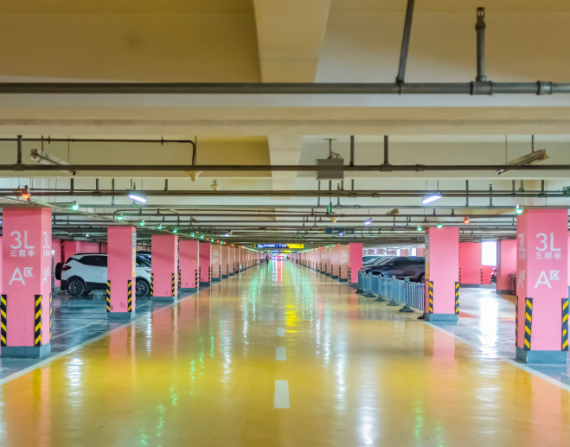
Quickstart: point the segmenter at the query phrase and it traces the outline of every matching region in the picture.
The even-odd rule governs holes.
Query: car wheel
[[[82,280],[78,279],[79,278],[75,278],[71,280],[70,280],[67,285],[67,290],[70,295],[74,296],[78,296],[82,295],[85,291],[85,285]]]
[[[424,282],[425,284],[425,274],[422,273],[419,277],[418,281],[423,284]]]
[[[136,287],[135,291],[137,297],[143,297],[148,295],[150,290],[148,283],[144,280],[140,279],[136,279]]]

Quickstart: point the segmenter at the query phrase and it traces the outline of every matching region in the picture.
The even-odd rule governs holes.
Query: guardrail
[[[408,277],[403,280],[399,280],[394,277],[391,278],[367,274],[363,272],[358,272],[358,288],[357,293],[363,294],[363,296],[372,298],[378,295],[377,301],[382,301],[390,300],[388,306],[399,306],[401,302],[405,306],[399,311],[404,312],[413,312],[411,307],[425,311],[425,285],[421,283],[410,282]]]

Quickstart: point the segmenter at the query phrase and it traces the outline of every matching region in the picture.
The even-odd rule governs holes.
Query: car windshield
[[[369,259],[365,259],[363,262],[364,265],[371,264],[375,262],[378,258],[379,257],[370,257]]]
[[[377,266],[384,265],[395,259],[394,257],[379,257],[379,258],[375,260],[374,265]]]
[[[149,260],[142,256],[136,256],[136,265],[139,267],[151,267],[151,264]]]

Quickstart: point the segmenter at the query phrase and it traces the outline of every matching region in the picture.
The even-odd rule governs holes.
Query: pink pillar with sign
[[[169,300],[176,299],[178,292],[178,235],[171,235],[157,234],[151,236],[151,266],[152,282],[151,289],[154,300]]]
[[[349,264],[349,245],[342,245],[338,247],[339,251],[339,282],[346,282],[350,279],[348,278]]]
[[[129,320],[135,317],[136,303],[136,248],[137,244],[136,231],[135,227],[111,226],[108,230],[107,281],[107,291],[106,300],[107,318],[110,320]]]
[[[50,208],[30,207],[21,208],[4,206],[3,211],[2,283],[2,293],[0,303],[0,317],[1,321],[0,336],[0,356],[4,358],[39,358],[51,353],[51,226],[52,212]]]
[[[212,278],[211,276],[212,281],[220,281],[222,276],[222,254],[221,252],[222,246],[218,244],[212,244],[212,259],[211,263],[212,267]]]
[[[566,363],[568,346],[568,212],[564,209],[527,209],[517,219],[517,335],[516,342],[517,360],[527,363]]]
[[[208,243],[200,243],[199,251],[200,259],[200,285],[210,285],[211,279],[211,272],[212,250],[212,244]]]
[[[425,307],[425,320],[437,322],[442,321],[451,322],[458,321],[459,309],[459,284],[458,279],[459,257],[459,227],[449,227],[439,228],[431,227],[426,230],[425,275],[426,296]]]
[[[462,287],[475,288],[479,287],[483,282],[482,249],[482,244],[473,242],[463,242],[459,244],[459,281]]]
[[[221,256],[222,274],[222,278],[227,278],[229,273],[229,247],[225,245],[224,245],[222,246],[221,247]]]
[[[199,242],[196,240],[179,240],[179,266],[181,278],[181,291],[186,292],[194,291],[199,288],[199,279],[198,275],[199,261]]]
[[[349,257],[350,277],[349,281],[353,287],[358,287],[358,272],[362,269],[363,247],[363,243],[349,243]]]
[[[511,277],[511,275],[516,275],[517,265],[517,240],[501,240],[497,242],[497,261],[496,282],[497,294],[503,294],[512,295],[516,294],[515,289],[516,289],[515,282]]]

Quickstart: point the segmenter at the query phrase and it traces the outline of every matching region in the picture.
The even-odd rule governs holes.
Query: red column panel
[[[153,281],[153,298],[169,298],[176,297],[178,293],[177,279],[178,273],[178,235],[151,235],[151,254]]]

